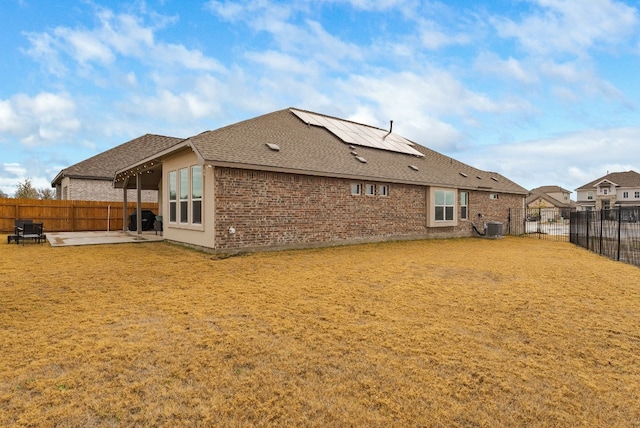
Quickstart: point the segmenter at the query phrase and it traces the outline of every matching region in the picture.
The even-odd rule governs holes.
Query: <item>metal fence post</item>
[[[588,209],[586,212],[586,249],[589,250],[590,238],[589,229],[590,231],[590,212]]]
[[[620,261],[621,245],[621,234],[622,214],[622,207],[618,207],[618,226],[617,247],[617,260]]]
[[[603,255],[602,254],[603,244],[603,235],[604,219],[605,217],[604,212],[606,211],[602,210],[600,212],[600,221],[599,240],[599,254]]]

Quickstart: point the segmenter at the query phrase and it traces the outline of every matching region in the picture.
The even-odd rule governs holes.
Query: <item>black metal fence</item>
[[[622,207],[608,210],[572,212],[570,219],[570,242],[594,252],[618,261],[622,261],[640,267],[640,225],[639,221],[640,207]]]
[[[566,209],[552,208],[528,208],[524,209],[509,209],[509,220],[506,233],[510,235],[530,237],[540,239],[569,242],[570,226],[570,210]]]

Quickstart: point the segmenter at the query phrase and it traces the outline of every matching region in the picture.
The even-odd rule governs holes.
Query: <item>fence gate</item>
[[[509,209],[509,223],[508,234],[518,236],[557,241],[564,241],[568,242],[570,239],[570,210],[557,208],[526,208],[522,209]]]

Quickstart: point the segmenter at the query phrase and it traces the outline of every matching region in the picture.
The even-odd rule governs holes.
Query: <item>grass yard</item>
[[[53,248],[46,244],[6,245],[6,236],[0,238],[0,426],[76,427],[173,426],[443,427],[460,426],[554,426],[615,427],[640,426],[640,269],[603,258],[570,244],[509,237],[499,240],[465,239],[390,243],[245,255],[224,259],[165,243],[130,244]]]

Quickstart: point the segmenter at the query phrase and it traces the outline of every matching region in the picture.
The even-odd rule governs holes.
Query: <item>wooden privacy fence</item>
[[[18,199],[8,199],[0,198],[0,233],[13,233],[15,220],[20,219],[31,219],[35,222],[40,222],[44,223],[45,232],[123,230],[123,203],[111,201],[78,201],[56,200]],[[143,210],[151,210],[158,215],[158,204],[145,202],[141,204]],[[136,202],[127,203],[127,217],[136,212]]]

